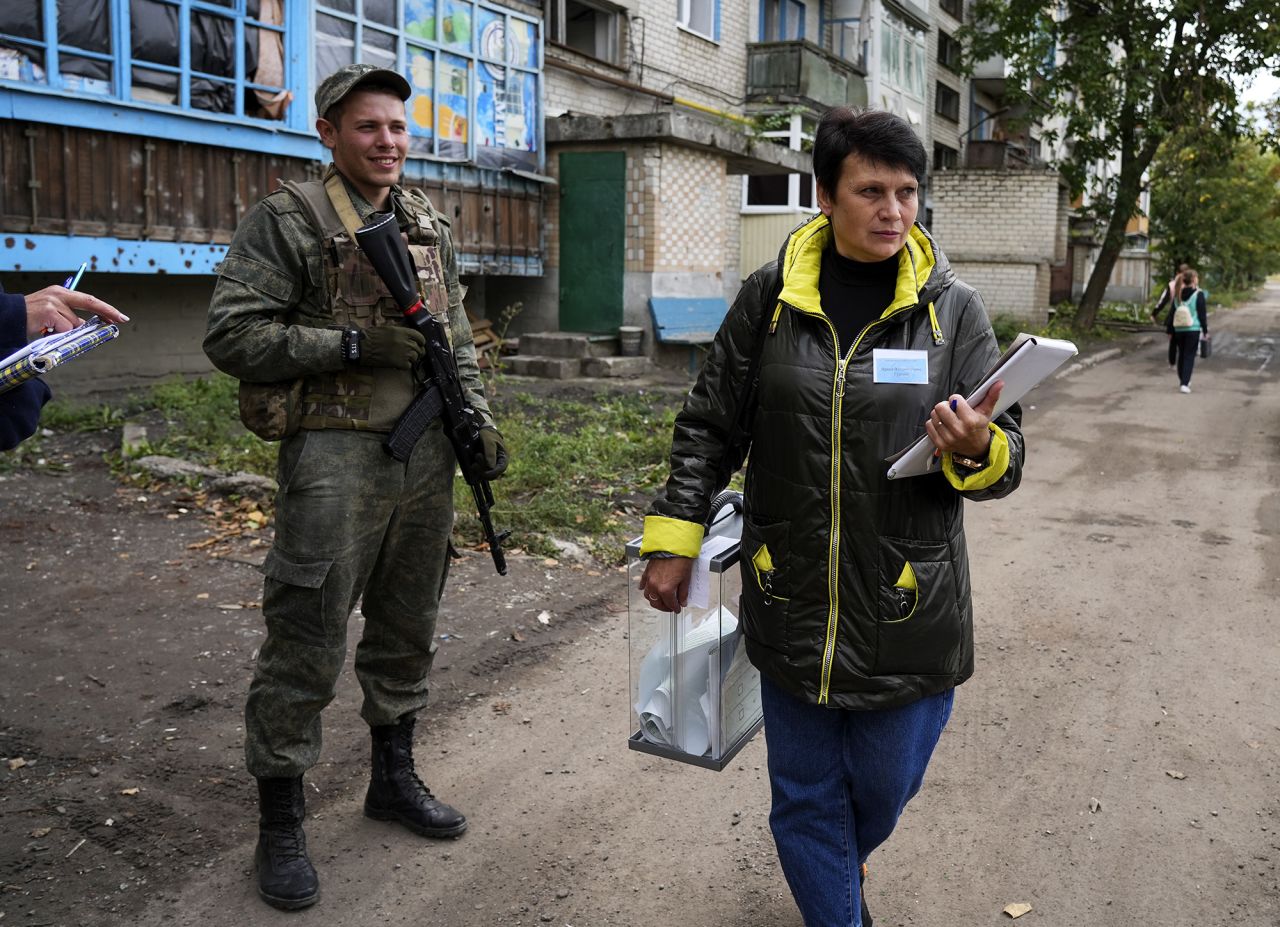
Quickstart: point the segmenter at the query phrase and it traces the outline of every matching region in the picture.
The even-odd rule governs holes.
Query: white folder
[[[1077,347],[1069,341],[1021,333],[967,398],[968,405],[974,406],[982,402],[991,386],[996,380],[1004,380],[1004,387],[991,415],[994,419],[1079,352]],[[928,474],[941,471],[941,457],[934,454],[935,447],[926,433],[907,448],[889,458],[888,479],[894,479]]]

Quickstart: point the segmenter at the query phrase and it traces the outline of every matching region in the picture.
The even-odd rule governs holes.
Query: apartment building
[[[663,351],[653,326],[652,300],[684,298],[719,307],[721,314],[739,285],[740,177],[785,176],[803,165],[802,155],[763,141],[744,104],[749,63],[750,4],[725,0],[622,0],[547,0],[545,69],[546,173],[557,186],[545,205],[546,261],[540,280],[512,281],[501,292],[489,281],[489,303],[524,304],[513,330],[524,332],[561,331],[608,335],[625,325],[646,329],[646,354],[657,357]],[[671,348],[673,359],[683,360],[687,347]]]

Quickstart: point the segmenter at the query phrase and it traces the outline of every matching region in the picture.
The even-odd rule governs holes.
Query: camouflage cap
[[[401,100],[407,100],[412,93],[410,85],[404,77],[395,71],[366,64],[351,64],[343,67],[330,74],[320,85],[315,94],[316,113],[322,118],[337,103],[359,86],[370,82],[387,84],[394,88]]]

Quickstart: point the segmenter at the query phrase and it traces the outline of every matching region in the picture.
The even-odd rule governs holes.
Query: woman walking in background
[[[1182,393],[1190,393],[1190,382],[1201,337],[1207,340],[1209,336],[1207,321],[1207,299],[1204,291],[1199,289],[1198,273],[1193,269],[1187,268],[1178,278],[1178,289],[1166,322],[1166,329],[1170,337],[1170,361],[1175,364]]]

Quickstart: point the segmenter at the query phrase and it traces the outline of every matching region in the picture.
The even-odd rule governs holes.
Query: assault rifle
[[[444,327],[424,306],[416,284],[417,276],[393,213],[376,214],[355,233],[357,241],[409,322],[426,338],[425,362],[429,373],[427,382],[398,421],[384,443],[384,447],[395,460],[406,461],[418,440],[436,418],[443,418],[443,425],[465,479],[472,491],[479,517],[497,572],[505,576],[507,569],[502,544],[511,531],[495,532],[490,514],[494,499],[489,481],[483,475],[486,468],[480,432],[483,421],[481,414],[469,406],[462,389],[454,355]]]

